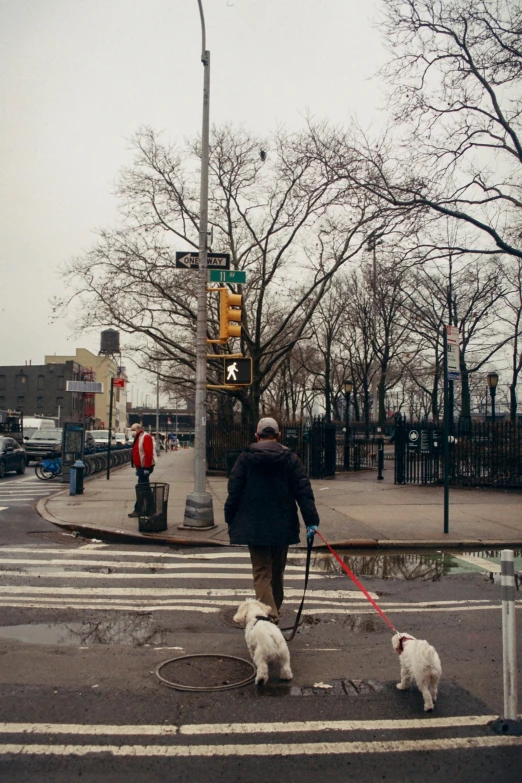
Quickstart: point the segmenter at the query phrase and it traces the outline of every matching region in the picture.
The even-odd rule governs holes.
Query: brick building
[[[39,416],[60,417],[60,423],[65,420],[82,422],[89,413],[85,408],[84,394],[66,391],[66,383],[70,380],[85,380],[87,373],[84,367],[72,360],[59,364],[0,366],[0,409],[20,410],[24,416]]]

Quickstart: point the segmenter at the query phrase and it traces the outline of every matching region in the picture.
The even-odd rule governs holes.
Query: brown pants
[[[275,620],[279,620],[279,610],[284,600],[283,582],[288,550],[288,546],[249,546],[249,550],[251,559],[256,599],[271,607],[270,614]]]

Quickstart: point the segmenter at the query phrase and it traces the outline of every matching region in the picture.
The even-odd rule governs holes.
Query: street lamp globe
[[[487,374],[487,383],[489,388],[494,390],[497,386],[499,377],[497,373],[496,372],[492,372]]]
[[[354,387],[353,381],[349,380],[344,380],[343,386],[344,388],[344,393],[349,395],[353,391],[353,387]]]

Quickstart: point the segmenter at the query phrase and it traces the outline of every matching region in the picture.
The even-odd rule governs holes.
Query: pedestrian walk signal
[[[252,360],[249,358],[233,358],[224,360],[224,385],[251,385],[252,381]]]
[[[242,295],[233,293],[227,288],[219,288],[220,298],[220,342],[226,343],[231,337],[241,337],[241,327],[242,313],[241,309],[242,301]]]

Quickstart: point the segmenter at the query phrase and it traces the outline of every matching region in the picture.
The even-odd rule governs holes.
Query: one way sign
[[[224,382],[227,385],[251,385],[252,381],[252,362],[250,358],[232,358],[224,360],[224,369],[225,373]]]
[[[199,252],[194,252],[176,251],[176,268],[187,269],[195,269],[199,268]],[[207,259],[208,267],[228,270],[230,267],[230,254],[226,253],[207,253]]]

